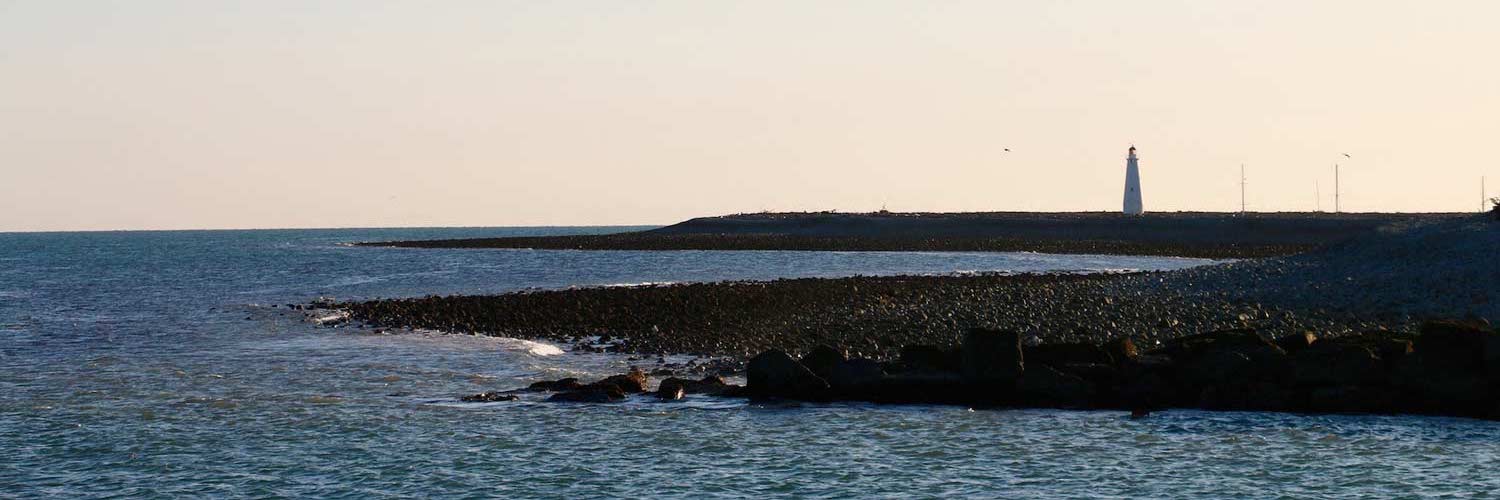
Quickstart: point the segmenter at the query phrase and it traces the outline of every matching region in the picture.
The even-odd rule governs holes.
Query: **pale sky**
[[[1248,168],[1251,210],[1308,210],[1333,208],[1333,163],[1341,162],[1345,211],[1477,211],[1481,176],[1500,195],[1500,162],[1491,151],[1500,135],[1500,1],[767,1],[428,2],[332,1],[0,1],[0,230],[653,224],[722,213],[830,209],[853,211],[1120,210],[1126,147],[1139,146],[1146,210],[1238,210],[1240,163]]]

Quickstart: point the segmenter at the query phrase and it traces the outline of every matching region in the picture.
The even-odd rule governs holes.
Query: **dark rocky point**
[[[1379,330],[1321,340],[1310,334],[1273,340],[1252,329],[1233,329],[1180,337],[1152,349],[1140,350],[1119,339],[1102,345],[1046,344],[1023,347],[1015,331],[970,329],[956,353],[961,362],[956,366],[943,362],[950,354],[927,346],[903,349],[904,357],[884,362],[859,357],[834,361],[826,379],[781,350],[769,350],[754,357],[747,366],[748,387],[740,392],[714,376],[700,381],[675,378],[664,380],[656,393],[661,400],[673,400],[692,393],[808,401],[866,401],[889,404],[952,404],[991,407],[1039,407],[1130,410],[1134,417],[1169,408],[1328,413],[1414,413],[1500,419],[1500,334],[1481,322],[1425,322],[1417,336]],[[600,382],[553,396],[554,401],[614,401],[626,397],[616,384]],[[839,357],[821,355],[803,357],[818,363]]]
[[[488,392],[461,397],[460,400],[464,402],[496,402],[515,401],[519,399],[517,395],[500,392]]]

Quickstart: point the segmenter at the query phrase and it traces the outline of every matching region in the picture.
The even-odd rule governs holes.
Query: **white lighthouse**
[[[1128,152],[1123,205],[1123,213],[1127,215],[1140,215],[1144,212],[1141,194],[1138,161],[1136,154],[1136,148],[1132,145]]]

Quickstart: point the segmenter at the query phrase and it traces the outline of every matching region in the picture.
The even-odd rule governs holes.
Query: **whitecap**
[[[622,288],[645,287],[671,285],[678,283],[673,281],[642,281],[644,282],[630,283],[619,283],[602,285],[603,288]]]
[[[501,345],[502,348],[526,352],[533,355],[540,356],[552,356],[564,354],[563,350],[557,346],[541,342],[504,337],[494,337],[493,341]]]
[[[336,311],[326,315],[312,318],[313,322],[321,325],[324,324],[342,322],[349,319],[350,315],[347,311]]]

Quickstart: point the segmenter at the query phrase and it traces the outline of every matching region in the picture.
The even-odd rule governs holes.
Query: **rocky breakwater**
[[[933,403],[978,406],[1151,410],[1174,408],[1257,411],[1336,413],[1408,413],[1500,418],[1500,335],[1483,322],[1436,321],[1423,324],[1418,335],[1379,330],[1324,339],[1307,332],[1273,339],[1249,329],[1226,330],[1175,338],[1151,350],[1141,350],[1127,338],[1104,344],[1045,344],[1024,347],[1017,332],[971,329],[958,349],[908,345],[897,360],[883,363],[865,359],[847,359],[824,347],[797,361],[780,351],[767,351],[749,361],[747,394],[757,397],[819,401],[850,400],[889,403]]]
[[[663,400],[678,400],[690,394],[718,396],[744,396],[744,387],[727,383],[719,375],[709,375],[697,380],[673,377],[662,380],[654,391],[649,391],[650,376],[643,370],[633,367],[628,373],[609,377],[586,384],[575,378],[567,378],[551,381],[539,381],[523,389],[482,393],[465,396],[458,399],[465,402],[503,402],[520,400],[520,394],[531,393],[552,393],[545,400],[549,402],[576,403],[607,403],[623,401],[633,395],[652,395]]]
[[[1225,330],[1176,338],[1147,351],[1125,337],[1105,344],[1061,343],[1023,346],[1021,335],[1011,330],[969,329],[960,347],[906,346],[897,359],[883,361],[847,356],[841,350],[821,346],[798,359],[780,350],[767,350],[748,361],[745,387],[727,385],[715,376],[698,381],[671,378],[661,383],[655,396],[668,401],[692,394],[817,402],[860,401],[890,404],[949,404],[979,407],[1036,407],[1131,410],[1135,415],[1172,408],[1319,413],[1427,414],[1500,419],[1500,334],[1480,321],[1427,321],[1416,335],[1380,330],[1323,339],[1309,332],[1272,339],[1250,329]],[[584,386],[573,380],[536,383],[528,390],[557,390],[551,401],[618,402],[630,393],[645,393],[645,374],[637,371]]]

